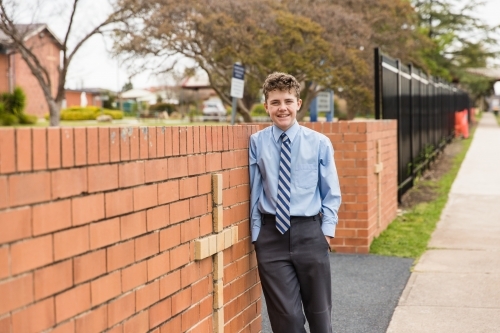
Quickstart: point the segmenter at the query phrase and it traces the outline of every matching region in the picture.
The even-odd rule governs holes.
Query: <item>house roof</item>
[[[20,34],[24,36],[24,41],[29,39],[45,30],[49,32],[51,36],[61,49],[63,46],[63,44],[57,37],[49,28],[47,24],[42,24],[36,23],[34,24],[15,24],[15,27]],[[11,38],[2,31],[0,31],[0,44],[11,44]]]

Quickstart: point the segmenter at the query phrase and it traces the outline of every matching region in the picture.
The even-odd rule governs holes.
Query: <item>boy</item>
[[[251,197],[250,208],[252,240],[256,250],[259,274],[272,327],[274,333],[305,333],[303,307],[312,333],[331,333],[331,281],[329,255],[329,243],[334,234],[338,219],[337,214],[341,199],[339,184],[330,140],[324,135],[299,125],[295,117],[302,103],[300,96],[300,84],[293,76],[283,73],[273,73],[264,81],[265,108],[274,125],[251,135],[249,154]]]

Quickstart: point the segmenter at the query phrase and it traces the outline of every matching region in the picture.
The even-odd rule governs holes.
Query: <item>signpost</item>
[[[237,98],[243,98],[244,86],[244,79],[245,69],[240,63],[235,63],[233,67],[233,73],[231,83],[231,89],[230,94],[232,98],[232,113],[231,124],[234,125],[235,123],[237,104]]]
[[[333,95],[333,91],[329,90],[330,91],[324,91],[319,93],[316,98],[314,98],[311,104],[310,109],[310,122],[317,122],[318,112],[326,112],[326,119],[329,123],[333,121],[334,110]]]

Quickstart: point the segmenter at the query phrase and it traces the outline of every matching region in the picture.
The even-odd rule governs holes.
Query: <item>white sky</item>
[[[80,49],[71,63],[67,78],[67,88],[103,88],[117,91],[128,81],[129,74],[117,59],[113,59],[108,51],[111,47],[111,41],[105,41],[102,36],[96,35],[87,41]],[[64,34],[60,31],[65,28],[69,12],[68,0],[23,0],[21,6],[38,3],[47,4],[51,9],[40,12],[36,18],[38,22],[48,22],[50,27],[60,38]],[[106,11],[110,8],[106,1],[100,0],[81,0],[81,17],[76,18],[78,23],[75,28],[89,27],[92,22],[96,23],[105,17]],[[500,25],[500,0],[488,0],[486,5],[477,9],[477,16],[482,17],[489,25]],[[165,82],[154,77],[149,73],[144,73],[131,79],[135,88],[144,88],[161,84]],[[33,19],[24,15],[21,19],[28,22]],[[65,8],[60,12],[54,12],[54,7]],[[495,63],[500,64],[500,58]]]

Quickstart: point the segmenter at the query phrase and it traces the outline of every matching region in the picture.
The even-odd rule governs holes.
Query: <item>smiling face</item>
[[[295,122],[297,113],[300,108],[302,103],[302,99],[297,99],[296,95],[288,91],[274,90],[269,92],[268,93],[267,98],[264,104],[266,111],[275,125],[279,128],[284,131],[288,130]]]

